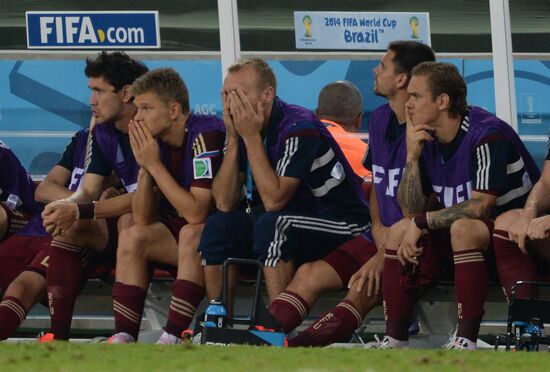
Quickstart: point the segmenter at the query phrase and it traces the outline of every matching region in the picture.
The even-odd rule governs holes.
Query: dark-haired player
[[[406,155],[405,138],[405,104],[408,98],[407,88],[412,68],[418,63],[435,59],[432,49],[424,44],[406,41],[398,41],[390,44],[388,50],[374,70],[374,93],[388,99],[388,104],[382,105],[373,112],[369,122],[369,149],[366,161],[366,168],[372,171],[373,179],[369,204],[373,223],[372,230],[344,244],[322,260],[303,265],[298,271],[293,281],[287,289],[302,297],[310,309],[320,292],[348,288],[346,298],[335,307],[320,316],[310,327],[289,341],[289,346],[320,346],[349,340],[353,331],[359,327],[366,313],[380,301],[380,289],[384,259],[384,247],[398,244],[406,226],[397,198],[397,186],[401,177]],[[320,92],[319,102],[325,101],[323,110],[317,110],[321,119],[329,112],[334,118],[342,107],[352,107],[353,93],[326,96],[334,85],[329,85]],[[287,332],[304,320],[302,313],[288,303],[281,307],[270,306],[271,313]],[[342,86],[337,90],[346,92],[350,87]]]
[[[486,258],[491,256],[491,239],[495,217],[508,210],[523,205],[532,186],[539,177],[538,169],[516,133],[509,125],[481,108],[466,105],[466,83],[454,65],[446,63],[424,62],[414,68],[408,88],[407,155],[405,171],[398,191],[399,202],[406,216],[415,216],[408,226],[394,261],[387,259],[384,271],[386,279],[400,282],[401,286],[383,293],[386,308],[387,326],[386,336],[377,347],[406,347],[412,307],[424,286],[438,279],[430,275],[445,268],[454,269],[458,324],[456,337],[446,346],[453,349],[475,349],[489,278]],[[402,264],[414,265],[409,281],[400,281]],[[428,196],[436,197],[441,209],[426,212]],[[431,244],[424,245],[420,239],[428,231]],[[414,280],[423,280],[415,287]],[[424,167],[419,167],[422,160]]]
[[[133,223],[130,213],[132,197],[136,187],[139,168],[135,160],[129,143],[128,126],[136,111],[129,89],[134,80],[148,70],[146,66],[121,52],[102,52],[94,59],[87,59],[85,71],[91,92],[90,103],[95,123],[91,147],[90,162],[83,177],[82,184],[75,194],[65,200],[47,205],[43,213],[44,225],[53,236],[48,271],[48,300],[52,322],[50,331],[43,336],[43,341],[54,339],[68,340],[74,304],[80,285],[77,279],[81,274],[80,259],[83,249],[91,249],[103,252],[107,249],[112,250],[116,247],[117,234]],[[126,193],[110,199],[96,202],[112,173],[116,175],[122,183]]]

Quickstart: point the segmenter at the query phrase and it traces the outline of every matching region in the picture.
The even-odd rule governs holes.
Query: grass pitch
[[[0,343],[0,371],[103,371],[166,371],[181,370],[215,372],[238,371],[256,372],[263,371],[413,371],[421,370],[434,371],[487,371],[510,370],[539,370],[548,364],[548,353],[503,352],[481,351],[472,352],[440,350],[382,350],[307,348],[285,349],[261,347],[238,346],[224,347],[187,345],[169,346],[160,346],[143,344],[125,345],[91,344],[79,344],[63,342],[47,344],[23,343],[14,344],[8,343]]]

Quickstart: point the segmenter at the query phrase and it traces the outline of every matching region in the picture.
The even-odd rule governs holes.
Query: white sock
[[[394,348],[404,348],[409,346],[409,344],[408,340],[402,341],[403,340],[398,340],[390,336],[385,336],[388,340],[388,345]]]
[[[177,344],[181,343],[181,339],[178,337],[173,335],[166,332],[163,332],[163,333],[157,343],[162,344]]]

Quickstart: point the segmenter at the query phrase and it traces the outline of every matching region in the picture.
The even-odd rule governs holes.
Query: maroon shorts
[[[110,260],[114,263],[116,259],[116,252],[118,245],[118,228],[117,224],[118,218],[109,218],[105,220],[107,225],[108,233],[108,241],[104,256]]]
[[[32,216],[32,215],[22,211],[14,210],[9,207],[4,203],[0,203],[0,207],[6,212],[7,216],[7,229],[6,234],[3,239],[5,239],[11,236],[16,233],[20,230],[28,223]]]
[[[48,263],[48,255],[52,238],[48,236],[26,236],[14,235],[0,244],[0,290],[5,291],[11,282],[20,274],[24,271],[33,271],[41,275],[46,278]]]
[[[409,287],[421,287],[434,284],[441,280],[454,281],[454,265],[453,252],[451,242],[450,229],[442,229],[438,230],[429,230],[429,234],[422,237],[418,244],[423,247],[423,252],[419,259],[419,264],[415,267],[411,264],[407,264],[402,271],[401,281],[404,286]],[[491,239],[494,228],[494,221],[487,219],[481,219],[489,231],[489,246],[484,255],[486,262],[490,280],[494,282],[498,282],[498,278],[495,261],[495,257]]]
[[[177,266],[173,266],[171,265],[155,262],[150,265],[150,269],[151,277],[159,277],[163,278],[170,277],[176,278],[178,270]],[[171,233],[175,239],[178,244],[179,241],[179,236],[180,230],[188,223],[184,218],[163,216],[160,222],[166,226]]]
[[[323,260],[331,266],[337,273],[342,281],[344,287],[346,289],[352,275],[356,273],[363,265],[377,253],[377,249],[375,244],[361,235],[345,243],[327,255]]]
[[[180,231],[187,223],[187,222],[184,218],[170,217],[163,217],[160,222],[164,224],[169,230],[172,234],[177,242],[179,242],[179,235]]]

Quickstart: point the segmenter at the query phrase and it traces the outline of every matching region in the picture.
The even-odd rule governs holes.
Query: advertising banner
[[[56,12],[40,11],[26,12],[27,45],[29,49],[107,49],[111,48],[122,49],[151,48],[160,48],[160,33],[157,11],[134,11],[70,12],[60,11]]]
[[[396,40],[412,40],[431,45],[430,34],[429,13],[413,13],[391,12],[386,13],[376,12],[316,12],[298,11],[294,14],[296,49],[347,49],[370,50],[385,50],[390,42]]]

